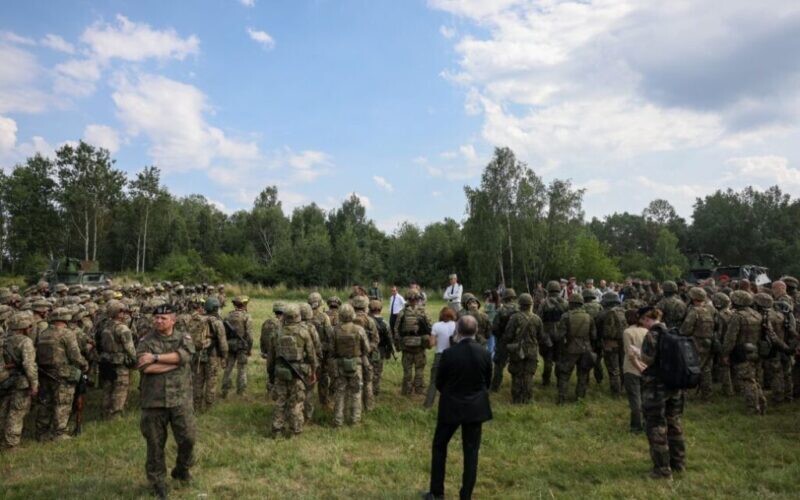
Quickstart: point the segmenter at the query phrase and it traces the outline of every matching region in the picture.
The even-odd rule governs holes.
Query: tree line
[[[457,272],[473,291],[502,283],[526,291],[537,282],[559,277],[621,279],[628,276],[659,280],[679,278],[688,270],[693,253],[713,253],[725,264],[759,264],[769,267],[773,276],[785,273],[800,274],[800,203],[775,186],[763,191],[748,187],[741,191],[721,190],[695,201],[691,224],[679,216],[668,201],[656,198],[641,214],[617,213],[586,221],[582,207],[584,191],[563,178],[547,183],[507,148],[497,148],[477,187],[465,186],[466,210],[463,221],[450,218],[421,227],[405,222],[391,235],[378,229],[355,194],[333,210],[324,210],[312,202],[285,215],[275,186],[265,186],[249,209],[226,215],[199,193],[178,198],[162,186],[160,169],[148,165],[131,178],[117,168],[108,151],[83,142],[59,148],[52,159],[37,154],[0,176],[0,273],[32,276],[44,269],[50,259],[64,255],[98,262],[104,271],[189,281],[244,281],[293,286],[343,286],[374,281],[404,285],[412,281],[431,287],[441,287],[448,274]]]

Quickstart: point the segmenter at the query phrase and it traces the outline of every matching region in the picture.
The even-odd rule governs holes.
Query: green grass
[[[622,498],[796,498],[796,478],[800,476],[798,454],[797,403],[775,409],[763,418],[746,417],[741,399],[718,397],[714,403],[688,402],[684,422],[687,439],[688,471],[671,483],[647,480],[650,463],[645,436],[627,433],[628,412],[625,400],[610,398],[606,387],[591,385],[585,402],[556,407],[554,387],[541,388],[538,375],[533,406],[510,406],[509,380],[506,376],[501,392],[493,397],[494,421],[485,424],[475,498]],[[410,400],[399,395],[400,361],[389,361],[377,410],[365,415],[362,425],[334,431],[329,413],[317,410],[314,423],[299,437],[289,440],[267,439],[273,405],[264,398],[265,371],[263,361],[255,355],[249,363],[249,388],[244,397],[231,396],[200,417],[194,482],[189,486],[171,483],[173,498],[414,498],[428,486],[431,442],[436,412],[422,409],[420,396]],[[0,498],[135,498],[148,495],[144,472],[145,445],[138,428],[137,392],[133,390],[125,418],[112,422],[98,421],[100,392],[90,392],[90,403],[82,437],[68,442],[39,444],[28,437],[17,452],[0,456]],[[446,487],[450,497],[457,495],[461,471],[460,437],[451,443]],[[258,327],[271,309],[271,302],[257,299],[250,307]],[[170,467],[174,463],[175,447],[171,437],[166,451]],[[442,305],[440,301],[429,306],[432,318]]]

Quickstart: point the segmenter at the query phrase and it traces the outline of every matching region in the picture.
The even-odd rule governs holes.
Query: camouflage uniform
[[[462,297],[462,309],[458,311],[458,318],[468,315],[475,318],[478,326],[478,330],[475,336],[475,341],[482,345],[486,346],[491,333],[492,325],[488,315],[480,309],[481,303],[472,293],[465,293]]]
[[[300,311],[296,305],[287,305],[284,314],[284,324],[270,349],[268,360],[269,374],[270,381],[274,384],[273,389],[275,404],[272,423],[272,435],[275,436],[282,432],[287,424],[292,434],[298,434],[302,432],[304,421],[304,409],[305,391],[304,382],[293,371],[298,371],[306,379],[316,370],[317,361],[313,343],[307,329],[300,324]]]
[[[166,474],[166,464],[164,452],[167,436],[167,427],[171,427],[177,446],[176,464],[172,471],[172,477],[187,480],[190,476],[189,470],[195,462],[194,449],[196,438],[196,422],[193,407],[191,372],[190,363],[195,352],[193,340],[186,331],[174,329],[170,336],[154,331],[142,338],[137,347],[137,357],[146,353],[159,354],[178,353],[180,361],[176,369],[165,373],[155,374],[147,374],[141,367],[140,392],[140,403],[141,409],[140,430],[147,444],[147,455],[145,467],[147,479],[159,494],[165,492]],[[168,312],[168,308],[164,307],[155,310],[156,314]]]
[[[602,311],[603,309],[602,305],[596,301],[597,297],[593,290],[589,289],[583,289],[582,294],[584,301],[584,309],[591,317],[596,325],[596,319]],[[602,353],[602,348],[597,348],[597,346],[593,346],[593,349],[596,353],[594,366],[592,368],[596,382],[600,384],[603,380]]]
[[[222,398],[226,396],[232,385],[231,376],[235,366],[237,370],[237,394],[243,394],[247,385],[247,361],[253,345],[252,326],[252,320],[250,315],[244,307],[249,300],[245,297],[236,297],[233,302],[236,308],[228,314],[226,320],[236,332],[227,338],[229,347],[222,385]]]
[[[368,301],[367,297],[361,296],[353,298],[353,305],[356,315],[354,321],[355,324],[362,327],[366,333],[369,343],[369,348],[366,352],[362,352],[362,364],[363,374],[362,379],[363,405],[365,411],[370,411],[374,409],[375,403],[373,382],[375,369],[373,364],[380,360],[380,351],[377,349],[380,342],[380,337],[376,321],[367,313]]]
[[[573,293],[569,298],[570,310],[562,315],[558,325],[557,336],[558,343],[562,343],[562,354],[557,365],[558,402],[563,403],[566,399],[567,387],[572,373],[577,366],[577,378],[576,395],[578,399],[585,397],[589,374],[594,365],[592,346],[596,340],[596,326],[591,316],[583,307],[583,297],[577,293]]]
[[[270,350],[275,338],[279,333],[282,326],[282,320],[285,304],[281,302],[275,302],[273,305],[273,311],[276,317],[266,319],[262,325],[260,340],[260,351],[261,357],[265,360],[267,373],[266,396],[269,398],[272,391],[272,385],[268,376],[270,369],[268,362],[269,354]]]
[[[569,309],[566,300],[559,296],[561,288],[557,281],[552,281],[547,284],[548,297],[539,305],[538,314],[543,323],[545,334],[551,339],[551,346],[542,346],[542,356],[544,360],[544,365],[542,377],[542,385],[549,385],[554,364],[558,362],[561,353],[559,350],[560,346],[555,342],[557,334],[557,330],[559,322],[563,314]]]
[[[759,361],[757,346],[761,337],[762,325],[762,317],[750,307],[753,301],[752,295],[748,292],[741,290],[737,290],[731,294],[731,300],[734,306],[734,311],[728,324],[728,329],[724,339],[723,353],[735,366],[734,371],[741,386],[745,401],[749,409],[756,413],[763,414],[766,410],[766,400],[756,377]]]
[[[708,400],[712,394],[713,341],[714,333],[714,309],[705,302],[707,297],[705,291],[698,287],[693,287],[688,292],[692,303],[689,307],[685,318],[680,327],[681,335],[692,337],[700,359],[701,367],[701,374],[699,386],[700,395],[703,400]]]
[[[51,316],[52,325],[40,335],[36,350],[37,363],[39,368],[40,396],[36,422],[37,435],[41,440],[51,436],[55,439],[67,438],[67,428],[72,406],[75,386],[80,378],[81,372],[88,369],[88,364],[81,354],[74,332],[66,327],[65,323],[71,319],[70,311],[58,307]]]
[[[125,312],[127,308],[121,302],[115,301],[106,306],[111,320],[101,333],[99,354],[101,378],[103,379],[104,393],[104,413],[106,417],[112,417],[119,416],[124,410],[128,395],[130,383],[130,367],[135,366],[136,354],[131,332],[124,322],[128,319],[117,319],[118,314]]]
[[[533,378],[535,374],[538,362],[539,344],[548,344],[550,340],[545,333],[541,319],[532,311],[533,299],[529,294],[522,294],[519,298],[519,304],[520,310],[514,313],[508,321],[502,336],[507,350],[509,361],[508,369],[511,376],[511,389],[512,403],[523,404],[531,402],[533,398]]]
[[[681,326],[687,313],[687,309],[686,305],[677,294],[678,287],[676,283],[671,281],[667,281],[662,284],[664,296],[655,306],[663,312],[663,321],[668,328],[677,328]]]
[[[784,341],[790,351],[779,353],[781,368],[783,375],[783,399],[787,401],[792,401],[794,397],[794,390],[793,369],[795,354],[797,351],[798,341],[800,340],[796,318],[793,308],[794,304],[790,297],[785,295],[775,300],[774,308],[783,315],[783,323]]]
[[[403,379],[401,393],[408,396],[413,392],[424,395],[425,389],[424,373],[426,362],[426,351],[429,347],[430,329],[430,322],[422,307],[416,304],[420,294],[412,290],[408,295],[408,301],[403,309],[398,315],[395,325],[395,334],[396,344],[401,346],[402,352]]]
[[[373,366],[373,394],[377,397],[380,391],[381,384],[384,365],[384,360],[391,358],[391,337],[388,324],[380,314],[380,310],[372,311],[371,317],[375,322],[377,327],[380,339],[378,349],[372,354]]]
[[[509,356],[507,348],[507,341],[504,337],[510,318],[519,311],[516,301],[516,294],[514,290],[510,288],[505,290],[503,298],[503,303],[495,316],[492,325],[492,333],[495,337],[495,346],[493,378],[491,384],[491,390],[496,393],[501,386],[505,370]]]
[[[730,299],[723,293],[719,292],[713,295],[713,303],[716,309],[715,322],[715,342],[718,346],[718,354],[714,365],[723,394],[727,396],[732,396],[734,392],[732,377],[732,367],[729,361],[723,356],[721,347],[724,343],[724,340],[727,333],[728,324],[733,313],[730,308]]]
[[[622,339],[622,334],[627,325],[624,309],[620,305],[619,298],[615,292],[607,292],[603,296],[603,303],[604,309],[596,319],[597,334],[603,346],[603,358],[609,378],[610,388],[613,395],[619,395],[621,391]]]
[[[205,315],[196,310],[192,313],[186,326],[186,331],[191,335],[195,351],[192,360],[193,400],[193,406],[196,413],[210,409],[215,402],[220,365],[227,358],[228,346],[223,324],[217,313],[217,309],[212,307]]]
[[[651,477],[660,478],[670,478],[673,472],[682,472],[685,467],[685,440],[682,424],[682,417],[684,409],[684,394],[682,390],[669,389],[652,373],[645,369],[642,375],[642,409],[645,419],[645,424],[653,467]],[[641,354],[642,361],[650,367],[657,362],[657,352],[658,336],[667,332],[667,327],[661,322],[652,327],[645,337],[642,345]]]
[[[333,328],[329,316],[321,310],[322,298],[319,293],[314,292],[308,296],[308,302],[312,309],[313,314],[311,321],[315,327],[319,336],[322,346],[322,356],[319,362],[317,381],[318,396],[320,404],[324,406],[328,406],[328,400],[331,388],[330,364],[330,352],[333,332]]]
[[[795,328],[791,318],[774,308],[775,304],[771,296],[765,293],[758,293],[754,298],[757,310],[769,324],[774,335],[770,337],[771,348],[768,354],[762,355],[765,378],[765,383],[769,383],[773,403],[782,403],[787,398],[792,399],[791,361],[790,354],[794,353],[797,343]],[[789,363],[784,363],[784,359],[788,359]],[[784,367],[788,364],[788,370]]]
[[[355,314],[351,306],[346,304],[342,306],[339,317],[340,321],[334,329],[332,344],[332,361],[335,367],[334,390],[334,426],[339,428],[345,421],[349,424],[357,424],[361,420],[362,400],[362,376],[363,372],[360,368],[364,352],[368,352],[369,346],[366,333],[363,328],[353,322]]]
[[[301,323],[307,330],[312,340],[317,361],[322,359],[322,344],[317,329],[311,321],[313,316],[313,312],[309,304],[304,303],[299,305],[301,313]],[[315,370],[313,377],[309,377],[305,386],[304,413],[305,422],[310,422],[313,416],[314,402],[314,394],[316,387],[316,374],[317,370]]]
[[[0,362],[5,366],[0,368],[0,374],[4,373],[6,377],[0,377],[0,382],[6,382],[10,377],[15,377],[16,381],[9,391],[0,396],[0,429],[2,430],[0,448],[12,448],[20,444],[24,420],[31,407],[31,395],[37,393],[39,386],[37,366],[35,361],[36,353],[33,343],[26,334],[33,325],[30,315],[17,312],[10,322],[10,333],[0,338]]]

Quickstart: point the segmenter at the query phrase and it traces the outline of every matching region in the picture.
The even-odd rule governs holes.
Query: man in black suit
[[[456,328],[456,337],[461,339],[458,343],[443,352],[437,372],[436,387],[441,394],[436,428],[432,446],[432,455],[430,491],[424,495],[426,499],[444,498],[444,480],[448,443],[459,426],[461,427],[464,459],[464,468],[460,493],[461,500],[471,498],[476,479],[482,423],[493,418],[489,398],[489,387],[492,377],[492,360],[487,350],[473,339],[479,328],[474,317],[467,315],[459,319]]]

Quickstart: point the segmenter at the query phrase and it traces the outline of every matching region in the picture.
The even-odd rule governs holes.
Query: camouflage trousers
[[[577,368],[577,374],[576,397],[579,399],[585,397],[588,384],[591,367],[587,369],[582,369],[579,363],[583,354],[568,354],[564,353],[561,357],[557,365],[557,372],[556,370],[558,388],[559,400],[562,401],[566,399],[569,382],[573,371]]]
[[[374,368],[371,362],[369,355],[362,357],[362,389],[363,407],[364,411],[370,411],[374,409],[375,405],[375,399],[373,382],[374,380]]]
[[[721,358],[716,359],[713,370],[721,386],[722,393],[726,396],[730,396],[734,395],[733,376],[732,377],[733,368],[730,364],[726,364],[724,359],[720,357]]]
[[[710,349],[704,348],[698,346],[698,352],[701,369],[698,391],[702,400],[709,400],[713,392],[713,366],[714,356]]]
[[[757,364],[760,362],[751,361],[747,361],[742,363],[738,363],[735,368],[735,374],[741,386],[746,405],[753,413],[764,413],[766,410],[766,399],[757,378]]]
[[[216,401],[216,397],[220,360],[217,356],[211,356],[204,362],[194,362],[192,368],[193,398],[193,403],[195,414],[210,409]]]
[[[282,432],[288,426],[290,432],[294,434],[298,434],[302,432],[304,423],[304,411],[305,391],[304,386],[301,380],[296,378],[290,381],[276,380],[273,387],[273,398],[275,402],[272,423],[272,431],[273,435]]]
[[[682,425],[682,418],[684,407],[684,395],[682,390],[668,390],[665,386],[654,379],[648,377],[643,379],[642,394],[642,411],[645,418],[645,426],[654,472],[663,476],[670,476],[673,470],[682,470],[685,466],[685,442]]]
[[[538,357],[534,356],[520,360],[512,360],[507,367],[511,376],[511,391],[512,403],[517,404],[523,404],[530,403],[533,399],[533,380],[538,364]]]
[[[376,357],[372,364],[373,370],[373,393],[376,397],[379,394],[383,371],[384,365],[384,361],[383,357]]]
[[[550,384],[551,377],[554,370],[554,365],[556,361],[556,351],[555,346],[540,345],[540,352],[543,359],[542,384],[546,386]]]
[[[305,422],[311,422],[313,416],[314,408],[315,392],[317,388],[318,383],[309,384],[304,387],[304,397],[303,408],[304,418]]]
[[[620,357],[621,349],[618,347],[605,347],[603,353],[603,357],[606,369],[609,379],[611,394],[616,395],[621,394],[621,382]]]
[[[54,380],[46,376],[40,376],[39,404],[37,409],[36,424],[37,438],[42,439],[60,439],[67,436],[68,424],[71,412],[75,386],[64,382]]]
[[[348,377],[344,376],[337,376],[334,380],[334,416],[333,420],[334,426],[340,426],[344,423],[351,424],[356,424],[360,422],[362,410],[362,372],[356,371],[354,375]]]
[[[426,362],[426,353],[424,350],[417,352],[402,351],[402,356],[403,376],[401,393],[404,395],[409,395],[413,393],[423,394],[425,388],[424,373]]]
[[[329,354],[324,353],[319,367],[317,376],[318,380],[317,386],[319,403],[324,406],[328,405],[333,383],[333,378],[331,374],[331,369],[330,367],[331,363]]]
[[[168,431],[170,426],[177,445],[177,455],[175,469],[178,474],[185,475],[195,462],[194,447],[196,440],[196,424],[194,412],[191,403],[179,406],[170,408],[145,408],[141,409],[140,430],[146,442],[147,450],[145,469],[148,482],[152,485],[163,485],[166,481],[166,472],[165,449]]]
[[[793,358],[780,354],[764,361],[764,364],[769,366],[771,395],[771,399],[776,403],[781,403],[785,401],[791,401],[793,398],[792,360]]]
[[[13,390],[0,400],[0,424],[2,431],[0,443],[0,448],[12,448],[20,444],[24,420],[30,409],[31,405],[30,389],[24,389],[22,390]]]
[[[115,376],[114,380],[106,380],[102,383],[104,395],[103,406],[104,414],[106,418],[118,416],[124,411],[128,396],[130,384],[130,370],[124,366],[120,365],[115,365],[114,370]]]
[[[245,391],[247,384],[247,365],[248,357],[246,351],[240,351],[236,353],[228,353],[222,383],[222,394],[224,398],[232,387],[232,373],[235,367],[237,371],[236,387],[237,393],[241,394]]]
[[[493,360],[494,362],[494,369],[491,384],[491,389],[493,392],[497,392],[502,384],[505,369],[508,363],[509,356],[506,342],[497,338]]]

